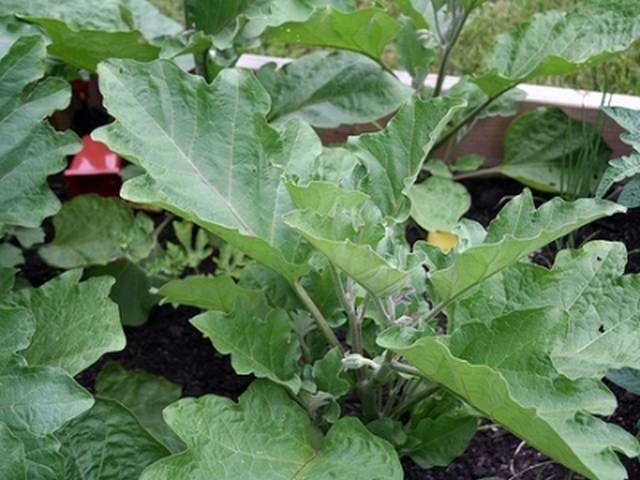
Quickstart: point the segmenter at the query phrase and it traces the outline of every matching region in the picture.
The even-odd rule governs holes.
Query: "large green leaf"
[[[603,217],[625,211],[624,207],[603,200],[581,199],[574,202],[567,202],[559,198],[555,198],[536,209],[530,190],[525,192],[511,200],[492,222],[483,243],[473,246],[456,255],[451,265],[443,269],[435,271],[431,274],[430,282],[436,301],[441,305],[449,302],[478,284],[522,258],[556,239],[563,237],[572,231]]]
[[[427,469],[436,466],[446,467],[459,455],[465,450],[477,432],[478,419],[462,412],[453,412],[439,415],[434,418],[427,417],[422,419],[408,429],[407,434],[410,442],[402,450],[423,468]]]
[[[640,38],[640,4],[635,0],[585,0],[580,2],[575,10],[569,13],[550,11],[536,15],[529,21],[498,37],[497,42],[487,58],[487,66],[490,71],[475,80],[490,96],[537,76],[569,74],[582,68],[591,67],[627,49]]]
[[[640,452],[637,440],[618,426],[607,423],[594,415],[610,415],[616,407],[615,397],[601,382],[587,379],[571,380],[554,371],[550,355],[568,327],[566,318],[557,309],[521,310],[485,323],[468,324],[456,330],[451,337],[428,337],[415,338],[394,328],[378,339],[380,345],[402,355],[431,381],[441,384],[487,416],[549,456],[588,478],[596,480],[621,480],[627,478],[626,471],[614,452],[621,452],[628,456],[637,456]]]
[[[126,341],[119,318],[117,305],[107,298],[114,280],[109,277],[95,277],[80,283],[82,270],[73,270],[64,273],[38,288],[24,289],[18,292],[16,302],[31,311],[35,322],[35,332],[28,348],[22,352],[30,364],[58,366],[75,375],[91,365],[105,353],[124,349]]]
[[[189,447],[187,451],[159,461],[147,468],[140,480],[176,480],[186,478],[193,480],[215,479],[274,480],[326,480],[338,478],[347,478],[355,480],[401,480],[402,470],[396,454],[389,443],[371,434],[356,418],[344,418],[334,424],[319,447],[315,441],[317,436],[305,411],[289,397],[284,389],[264,381],[255,381],[240,398],[239,405],[226,398],[209,395],[196,399],[184,399],[170,406],[164,413],[167,421]]]
[[[175,20],[162,14],[154,5],[153,3],[147,0],[121,0],[121,3],[127,7],[131,12],[134,24],[143,34],[148,39],[154,39],[160,37],[177,35],[183,30],[183,26]]]
[[[618,198],[618,203],[628,208],[635,208],[640,207],[640,176],[636,175],[627,183],[623,187]]]
[[[636,110],[633,110],[621,107],[607,107],[602,109],[606,114],[622,127],[626,132],[621,135],[621,139],[626,143],[633,147],[636,151],[640,152],[640,112]]]
[[[136,261],[143,259],[149,254],[154,244],[153,231],[153,220],[143,213],[135,214],[125,203],[116,198],[105,198],[94,195],[83,195],[66,202],[53,220],[55,235],[52,241],[39,249],[38,253],[49,264],[59,268],[68,269],[106,264],[116,260],[126,258]]]
[[[239,50],[258,45],[260,37],[268,27],[275,27],[287,22],[306,22],[318,7],[332,6],[348,12],[353,9],[352,0],[260,0],[256,1],[238,0],[222,0],[214,3],[208,0],[187,0],[185,6],[187,21],[189,26],[214,35],[214,46],[219,49],[234,49]]]
[[[5,15],[7,16],[0,16],[0,57],[5,55],[13,43],[21,37],[30,36],[36,36],[40,35],[39,29],[35,26],[21,21],[13,16]]]
[[[434,99],[424,100],[416,98],[409,103],[404,105],[383,131],[350,138],[346,147],[358,157],[367,169],[368,174],[363,180],[361,187],[365,193],[369,194],[385,216],[407,216],[409,205],[405,192],[415,181],[426,157],[453,115],[464,104],[456,99]]]
[[[310,18],[301,23],[290,22],[268,30],[264,33],[265,41],[309,45],[335,48],[354,51],[376,59],[381,57],[385,47],[397,34],[401,28],[400,23],[380,8],[372,7],[365,8],[350,12],[343,12],[330,7],[317,9]]]
[[[60,368],[41,366],[27,366],[26,361],[15,353],[28,347],[34,332],[33,314],[22,308],[0,306],[0,387],[0,425],[7,425],[21,441],[28,441],[32,435],[47,435],[58,429],[66,422],[90,408],[93,403],[91,395],[78,385],[69,374]]]
[[[58,210],[60,203],[46,183],[47,176],[62,170],[66,165],[65,156],[76,152],[80,147],[77,137],[71,133],[59,134],[42,121],[56,110],[64,108],[70,100],[70,91],[67,83],[57,79],[50,78],[29,87],[44,76],[46,53],[44,40],[40,37],[32,36],[18,39],[0,60],[0,77],[2,81],[0,92],[0,136],[3,140],[0,145],[0,224],[33,227],[39,226],[42,220]]]
[[[223,276],[214,277],[208,276],[189,276],[182,279],[175,279],[163,285],[157,292],[165,301],[176,304],[193,306],[206,310],[214,310],[229,313],[233,310],[236,300],[240,296],[245,296],[255,295],[255,291],[238,286],[231,277]]]
[[[158,57],[161,49],[148,41],[161,30],[166,34],[174,34],[179,32],[178,25],[160,14],[154,7],[144,0],[84,0],[80,2],[69,1],[51,2],[47,0],[5,0],[0,6],[0,15],[15,14],[29,22],[37,24],[43,29],[51,41],[48,48],[50,54],[74,66],[94,71],[98,63],[109,58],[131,58],[143,61],[149,61]]]
[[[65,459],[64,480],[116,480],[137,478],[146,466],[168,455],[169,451],[144,429],[132,412],[115,400],[98,397],[93,407],[87,412],[72,421],[56,434],[62,445],[61,452]]]
[[[287,312],[282,309],[273,309],[269,307],[263,295],[257,293],[250,297],[239,299],[230,313],[212,311],[194,317],[190,322],[211,340],[217,351],[231,355],[232,366],[236,372],[243,375],[252,374],[259,378],[267,378],[272,381],[288,387],[296,394],[301,386],[299,359],[301,355],[300,344],[294,332]]]
[[[298,232],[310,243],[321,252],[335,265],[373,294],[379,296],[386,296],[404,287],[409,282],[411,275],[410,269],[395,265],[393,261],[376,252],[374,248],[382,236],[377,236],[369,240],[362,232],[366,230],[365,226],[357,227],[353,225],[354,212],[350,210],[342,210],[336,214],[330,215],[323,215],[310,210],[298,210],[286,216],[285,223]],[[364,220],[364,222],[372,222],[376,221],[375,217]],[[417,264],[412,266],[418,268]],[[378,216],[377,221],[381,222]]]
[[[32,337],[35,331],[35,327],[33,317],[30,311],[26,309],[0,305],[0,362],[7,356],[19,351],[23,350],[29,346]]]
[[[26,461],[24,445],[16,435],[11,430],[6,424],[0,422],[0,452],[2,452],[3,460],[0,464],[0,477],[4,479],[11,480],[26,479]]]
[[[303,250],[300,238],[281,222],[281,214],[294,209],[275,163],[286,164],[292,151],[306,156],[312,161],[315,150],[303,148],[308,138],[287,134],[288,129],[298,130],[296,123],[287,124],[283,133],[268,126],[265,117],[269,110],[269,98],[260,84],[248,71],[224,70],[210,85],[201,78],[186,74],[170,61],[161,61],[145,64],[129,61],[115,61],[102,64],[99,70],[101,91],[107,108],[118,121],[93,133],[94,137],[145,169],[146,173],[125,183],[121,195],[128,199],[158,205],[198,224],[293,281],[308,269],[299,263]]]
[[[640,112],[623,108],[605,108],[605,113],[627,131],[620,136],[622,140],[633,147],[635,152],[628,156],[616,159],[609,162],[609,166],[602,177],[596,191],[596,196],[602,198],[614,184],[629,178],[635,177],[640,174]]]
[[[411,202],[411,215],[417,224],[427,231],[439,231],[450,232],[471,206],[471,197],[464,186],[452,180],[440,177],[432,176],[424,182],[412,186],[408,191],[408,196]]]
[[[586,183],[583,187],[590,191],[594,188],[604,169],[610,153],[598,131],[590,125],[573,119],[557,108],[540,108],[523,114],[510,124],[504,138],[504,160],[497,168],[499,172],[537,190],[554,193],[567,191],[570,184],[575,183],[577,179],[585,179]],[[588,162],[578,160],[586,155]],[[584,169],[589,171],[590,175],[585,175]]]
[[[124,369],[117,363],[109,363],[102,370],[96,380],[95,388],[96,394],[103,398],[117,400],[131,411],[144,427],[173,452],[184,449],[184,445],[164,421],[162,415],[163,409],[180,398],[182,394],[182,388],[161,377],[157,377],[140,370],[129,371]]]
[[[637,309],[640,304],[640,277],[636,275],[623,276],[627,259],[624,244],[605,242],[590,242],[580,250],[560,252],[552,269],[526,263],[517,264],[482,283],[471,295],[453,304],[447,311],[457,327],[468,323],[487,321],[517,310],[553,305],[568,312],[570,328],[557,349],[552,352],[552,360],[559,371],[572,378],[587,377],[602,378],[609,370],[627,367],[640,368],[640,314]]]
[[[64,459],[60,453],[60,444],[53,434],[42,436],[23,431],[14,431],[24,446],[26,458],[25,466],[26,466],[25,478],[39,480],[57,480],[64,477]]]
[[[257,76],[271,97],[273,103],[268,117],[281,122],[294,116],[300,117],[316,127],[333,128],[343,124],[359,124],[375,121],[391,113],[410,97],[411,89],[405,86],[377,63],[363,56],[348,52],[314,52],[304,56],[276,71],[274,63],[263,67],[257,72]]]
[[[36,435],[45,435],[55,432],[67,422],[90,408],[93,404],[93,398],[88,392],[78,385],[68,373],[57,367],[40,366],[30,367],[18,361],[0,367],[0,420],[16,431],[27,431]]]
[[[92,267],[85,272],[88,277],[101,276],[110,276],[116,279],[110,293],[110,298],[118,304],[121,323],[126,326],[139,326],[145,323],[152,309],[159,301],[159,297],[150,292],[153,288],[152,280],[140,266],[126,259],[121,259],[107,265]]]

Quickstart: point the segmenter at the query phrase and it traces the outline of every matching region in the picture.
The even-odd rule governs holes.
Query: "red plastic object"
[[[123,163],[121,158],[102,143],[95,141],[89,136],[83,136],[82,141],[82,149],[72,160],[70,165],[64,173],[65,188],[70,198],[81,194],[94,193],[105,197],[118,196],[122,181],[119,174]]]

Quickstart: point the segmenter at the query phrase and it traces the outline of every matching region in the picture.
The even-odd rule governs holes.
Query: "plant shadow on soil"
[[[252,376],[238,376],[231,367],[229,357],[216,352],[208,339],[204,337],[188,322],[199,310],[182,307],[173,309],[169,304],[154,308],[147,323],[139,327],[125,327],[127,346],[122,352],[108,354],[76,378],[81,384],[92,390],[98,373],[107,361],[116,361],[128,369],[140,369],[165,378],[183,387],[183,396],[200,396],[206,394],[216,394],[236,399],[252,381]],[[489,428],[478,433],[465,452],[447,467],[424,470],[408,459],[403,460],[406,480],[473,480],[489,476],[495,476],[515,480],[555,480],[580,479],[531,448],[509,433],[497,428]],[[473,198],[473,207],[467,216],[487,226],[508,199],[522,190],[522,185],[506,179],[485,179],[465,182]],[[624,241],[629,251],[640,249],[640,208],[626,214],[603,220],[585,229],[581,237]],[[610,420],[635,433],[640,412],[640,398],[613,386],[620,405]],[[41,284],[59,272],[46,266],[33,251],[26,254],[27,262],[21,275],[35,285]],[[547,265],[551,263],[556,252],[553,245],[534,256],[534,260]],[[631,480],[640,480],[640,465],[637,460],[631,461],[623,458]],[[630,256],[628,271],[633,274],[640,271],[640,253]]]

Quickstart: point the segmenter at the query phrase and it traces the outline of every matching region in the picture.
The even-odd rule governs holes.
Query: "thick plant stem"
[[[331,271],[339,299],[346,314],[348,319],[353,351],[356,353],[362,354],[363,350],[362,345],[362,336],[360,320],[354,309],[353,305],[347,297],[346,290],[339,271],[331,264]]]
[[[421,375],[420,371],[416,368],[412,366],[398,361],[393,360],[388,364],[391,368],[399,372],[411,375],[420,377]]]
[[[397,418],[401,416],[406,412],[422,401],[428,398],[439,390],[440,387],[434,385],[423,390],[419,392],[414,396],[408,399],[397,407],[392,414],[392,418]]]
[[[335,335],[335,334],[320,311],[306,291],[298,282],[294,282],[294,289],[313,317],[318,327],[325,337],[331,346],[337,348],[343,356],[345,352],[344,349]]]

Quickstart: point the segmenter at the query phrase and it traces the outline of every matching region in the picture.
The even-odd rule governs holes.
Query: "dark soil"
[[[251,376],[238,376],[231,367],[229,357],[217,353],[211,343],[189,323],[189,319],[198,313],[197,309],[181,307],[174,310],[170,305],[158,306],[153,310],[147,323],[139,327],[125,327],[127,346],[124,351],[105,355],[100,361],[78,376],[78,381],[84,386],[92,390],[97,375],[107,361],[116,361],[128,369],[141,369],[153,374],[161,376],[181,386],[185,396],[196,397],[210,393],[226,396],[235,399],[243,392],[252,380]]]

